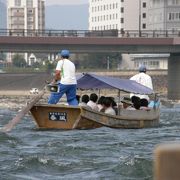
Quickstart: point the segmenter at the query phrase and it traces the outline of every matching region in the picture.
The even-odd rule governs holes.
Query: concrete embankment
[[[51,80],[52,78],[53,77],[49,74],[45,73],[24,73],[17,74],[5,73],[1,73],[0,76],[0,95],[13,95],[11,94],[18,95],[27,95],[27,94],[31,88],[37,88],[41,90],[45,85],[45,81],[47,80]],[[167,71],[148,71],[148,74],[150,74],[152,78],[155,91],[157,92],[161,92],[166,93],[167,91]],[[115,71],[111,72],[92,72],[101,75],[114,76],[122,78],[128,79],[133,75],[137,73],[137,71]]]

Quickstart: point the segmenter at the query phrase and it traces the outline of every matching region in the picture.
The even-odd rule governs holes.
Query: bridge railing
[[[115,29],[113,30],[105,30],[99,31],[101,30],[96,31],[84,30],[47,30],[49,29],[44,30],[40,30],[22,29],[0,29],[0,36],[12,36],[31,37],[111,37],[130,38],[135,38],[139,37],[152,38],[179,37],[180,37],[180,31],[176,30],[141,30],[143,31],[135,30],[123,30],[119,31]]]

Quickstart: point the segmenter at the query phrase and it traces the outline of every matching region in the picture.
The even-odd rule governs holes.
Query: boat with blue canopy
[[[127,110],[120,107],[118,111],[118,115],[109,115],[102,112],[92,110],[91,108],[85,107],[76,107],[59,104],[54,105],[44,104],[35,104],[30,110],[38,128],[53,129],[87,129],[98,128],[104,126],[114,128],[144,128],[158,126],[159,124],[159,117],[160,115],[159,106],[155,106],[148,111],[144,110]],[[85,73],[87,74],[80,74],[77,78],[77,88],[81,90],[104,89],[117,89],[120,95],[120,91],[131,93],[140,94],[144,94],[148,95],[155,94],[153,90],[142,85],[134,81],[126,79],[122,79],[113,77],[101,76],[93,74]],[[120,102],[120,96],[119,100]]]

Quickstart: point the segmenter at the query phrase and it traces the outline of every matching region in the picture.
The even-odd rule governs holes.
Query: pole
[[[107,58],[107,70],[111,69],[110,68],[110,65],[109,62],[110,64],[109,59],[109,55]]]

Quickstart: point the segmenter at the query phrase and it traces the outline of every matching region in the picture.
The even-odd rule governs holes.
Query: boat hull
[[[34,105],[31,109],[30,111],[35,121],[38,128],[43,129],[62,129],[66,130],[75,129],[90,129],[95,128],[102,127],[102,125],[98,123],[88,120],[87,118],[81,117],[81,109],[80,107],[76,107],[59,105]]]
[[[49,129],[62,129],[66,130],[75,129],[89,129],[98,128],[104,126],[110,127],[113,128],[143,128],[154,127],[159,125],[159,109],[153,109],[149,111],[141,110],[127,110],[121,109],[120,114],[117,116],[112,115],[108,115],[104,113],[92,110],[93,109],[82,107],[77,107],[58,105],[34,105],[31,109],[32,116],[33,116],[38,128]]]
[[[129,110],[121,109],[120,114],[116,116],[112,115],[105,114],[100,112],[92,111],[91,109],[83,108],[81,113],[84,118],[88,118],[90,120],[108,127],[115,128],[127,128],[131,129],[136,128],[142,128],[155,127],[159,125],[159,121],[160,113],[159,109],[152,109],[148,111],[144,110]]]

